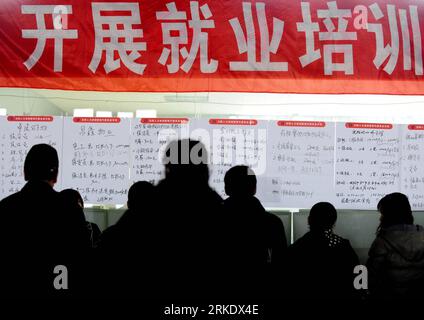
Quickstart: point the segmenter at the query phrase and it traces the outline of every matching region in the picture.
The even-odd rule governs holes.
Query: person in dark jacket
[[[155,197],[155,188],[151,182],[145,181],[138,181],[133,184],[130,188],[128,192],[128,198],[127,205],[128,209],[123,215],[120,219],[117,224],[118,226],[125,225],[130,226],[134,224],[140,223],[140,221],[146,218],[143,214],[143,212],[150,208],[150,205]]]
[[[74,214],[79,216],[78,218],[85,221],[87,231],[86,235],[89,247],[94,248],[97,244],[100,238],[101,233],[100,229],[97,224],[87,221],[86,220],[84,212],[84,202],[82,197],[78,191],[73,189],[67,189],[60,192],[62,199],[69,209],[67,210],[73,210]]]
[[[257,183],[256,175],[252,169],[246,166],[235,166],[227,171],[224,180],[226,193],[229,197],[224,202],[226,224],[229,229],[227,234],[229,235],[228,245],[231,249],[233,281],[237,285],[235,294],[253,297],[275,297],[276,292],[282,291],[281,277],[284,258],[287,247],[284,225],[278,217],[266,211],[260,202],[255,196]]]
[[[422,226],[414,225],[414,220],[409,201],[406,195],[399,193],[391,193],[382,198],[378,204],[378,209],[381,213],[380,224],[377,231],[377,236],[370,249],[367,264],[369,280],[369,289],[372,297],[377,298],[424,298],[424,230]]]
[[[134,245],[139,245],[140,233],[145,228],[151,228],[152,226],[148,223],[155,197],[155,187],[150,182],[144,181],[138,181],[131,186],[128,192],[127,210],[125,212],[115,225],[108,227],[103,233],[101,237],[100,246],[105,249],[112,249],[116,251],[122,251]]]
[[[54,148],[45,144],[40,144],[32,147],[27,154],[24,164],[24,176],[27,183],[20,191],[6,198],[0,202],[0,214],[3,227],[0,233],[0,242],[2,257],[0,277],[2,295],[13,297],[40,298],[45,297],[68,296],[75,291],[78,280],[79,269],[76,259],[81,252],[86,249],[83,235],[84,221],[76,216],[70,215],[65,204],[61,200],[60,196],[53,188],[57,180],[59,165],[58,155]],[[55,290],[54,281],[57,276],[54,272],[55,267],[60,265],[67,267],[69,290]]]
[[[140,288],[146,289],[146,283],[145,278],[151,276],[149,274],[150,252],[154,246],[153,239],[155,232],[156,224],[153,220],[154,215],[155,195],[156,191],[154,186],[150,183],[145,181],[141,181],[133,184],[129,189],[127,205],[128,209],[119,220],[116,224],[109,227],[102,233],[96,251],[98,259],[97,275],[97,283],[99,294],[108,297],[115,295],[118,291],[120,297],[132,298],[137,297],[141,293]]]
[[[188,139],[171,141],[165,151],[163,162],[165,166],[165,177],[157,186],[158,200],[156,212],[157,222],[157,231],[154,237],[155,251],[154,258],[157,263],[153,275],[157,282],[156,290],[156,296],[171,298],[220,298],[225,289],[225,281],[222,277],[226,264],[223,243],[222,199],[209,185],[209,174],[207,150],[201,142]]]
[[[312,299],[351,299],[358,298],[358,293],[354,287],[354,269],[359,263],[358,257],[351,246],[349,241],[333,233],[333,229],[337,219],[337,212],[332,204],[325,202],[321,202],[316,204],[311,208],[308,220],[310,231],[289,247],[288,254],[290,281],[290,288],[295,299],[303,298]]]

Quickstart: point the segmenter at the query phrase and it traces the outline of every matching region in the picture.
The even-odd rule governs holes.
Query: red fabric
[[[202,29],[208,36],[208,59],[218,60],[218,67],[215,73],[201,73],[199,53],[188,74],[181,69],[176,73],[168,73],[167,67],[158,62],[164,47],[162,33],[161,21],[156,20],[156,12],[166,11],[166,4],[173,1],[155,1],[127,0],[139,4],[141,25],[133,27],[143,29],[142,41],[146,43],[147,50],[138,52],[142,55],[135,62],[147,65],[142,75],[134,73],[122,63],[120,68],[107,74],[104,69],[105,54],[94,74],[89,68],[95,47],[95,37],[91,1],[51,0],[15,0],[2,2],[0,9],[0,87],[40,88],[69,90],[159,92],[260,92],[283,93],[338,93],[405,94],[424,94],[423,76],[416,74],[413,36],[409,6],[417,6],[421,33],[424,37],[424,4],[419,0],[337,0],[338,9],[351,9],[352,15],[348,20],[347,32],[357,32],[357,40],[319,41],[318,32],[314,34],[316,50],[321,50],[321,58],[303,68],[298,58],[306,53],[305,33],[298,31],[296,24],[303,21],[300,1],[276,1],[264,0],[270,40],[273,32],[273,17],[284,21],[284,32],[276,54],[270,53],[271,62],[288,62],[288,71],[230,71],[229,61],[246,61],[247,53],[239,53],[237,42],[229,20],[237,17],[245,34],[246,33],[241,0],[230,0],[198,1],[200,6],[208,4],[215,25],[214,29]],[[21,5],[72,5],[72,14],[68,15],[68,30],[78,30],[78,39],[64,39],[63,44],[63,72],[53,72],[54,41],[49,39],[39,60],[30,71],[23,64],[34,51],[37,40],[23,38],[22,30],[37,30],[35,14],[21,14]],[[390,44],[390,34],[387,4],[395,4],[399,41],[399,56],[392,75],[383,70],[387,63],[387,59],[378,69],[373,62],[376,52],[375,34],[364,29],[358,30],[354,28],[355,18],[360,19],[353,11],[357,5],[369,6],[374,3],[379,4],[384,16],[377,22],[368,7],[368,22],[381,23],[384,35],[384,45]],[[353,75],[348,75],[338,70],[331,75],[324,75],[324,44],[353,44]],[[403,70],[404,56],[399,9],[405,9],[407,14],[412,70]],[[320,31],[326,31],[323,19],[317,17],[317,10],[328,9],[327,1],[310,0],[312,22],[319,22]],[[258,1],[252,1],[252,13],[255,27],[257,60],[260,60],[261,40],[255,5]],[[189,1],[176,0],[175,3],[179,11],[187,11],[187,21],[191,19]],[[46,28],[53,29],[52,15],[45,14]],[[190,50],[193,33],[187,22],[188,38],[187,50]],[[333,54],[334,62],[343,62],[343,54]],[[98,2],[124,3],[119,1],[102,0]],[[338,19],[332,19],[337,29]],[[185,61],[180,54],[180,66]],[[119,15],[123,12],[116,12],[108,15]],[[415,40],[422,43],[422,38]]]

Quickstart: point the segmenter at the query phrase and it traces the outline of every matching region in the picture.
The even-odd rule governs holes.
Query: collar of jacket
[[[37,192],[54,191],[54,190],[50,185],[49,183],[45,181],[35,180],[29,180],[22,189],[23,192],[31,191],[36,190]]]
[[[233,196],[228,198],[223,202],[228,206],[233,206],[237,208],[248,208],[252,210],[248,210],[254,212],[261,211],[265,212],[266,210],[265,209],[257,198],[253,196],[239,197],[241,196]]]

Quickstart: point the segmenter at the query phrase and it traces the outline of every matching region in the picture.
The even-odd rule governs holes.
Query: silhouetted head
[[[228,170],[224,177],[225,189],[226,194],[231,197],[238,196],[242,196],[247,197],[256,195],[256,189],[257,181],[256,176],[253,170],[247,166],[239,166],[235,166]]]
[[[177,140],[170,142],[166,148],[163,163],[165,166],[165,172],[166,180],[180,183],[188,186],[195,187],[201,185],[205,186],[208,185],[209,175],[207,150],[201,142],[194,140],[185,139],[181,140]]]
[[[33,146],[28,153],[25,160],[24,165],[24,175],[26,181],[36,180],[49,182],[49,184],[53,186],[57,181],[59,162],[57,151],[52,146],[45,144],[39,144]]]
[[[141,181],[134,183],[130,188],[128,194],[128,200],[127,205],[129,209],[134,209],[142,206],[144,202],[153,200],[154,186],[150,183],[146,181]]]
[[[84,202],[82,197],[78,191],[73,189],[68,189],[61,191],[60,194],[65,202],[65,204],[68,204],[73,206],[77,206],[81,208],[84,208]]]
[[[309,214],[308,221],[309,226],[311,231],[323,231],[328,230],[333,228],[336,222],[337,218],[337,212],[335,208],[331,203],[325,202],[319,202],[312,207]]]
[[[393,193],[385,196],[380,200],[377,206],[378,209],[381,214],[379,230],[395,225],[408,224],[414,224],[414,219],[412,213],[411,207],[407,196],[401,193]]]

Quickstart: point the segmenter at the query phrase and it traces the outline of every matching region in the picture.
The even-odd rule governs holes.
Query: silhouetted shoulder
[[[224,202],[223,198],[214,190],[212,189],[210,189],[210,194],[211,200],[215,203],[219,205],[222,205]]]
[[[276,225],[283,225],[283,223],[281,219],[276,215],[267,211],[265,211],[266,217],[268,219],[269,223]]]
[[[269,227],[280,232],[282,229],[284,232],[284,225],[281,219],[277,216],[276,215],[266,211],[264,211],[264,218],[266,219],[266,223],[270,226]]]
[[[296,254],[299,250],[303,250],[306,248],[316,244],[317,243],[313,240],[312,235],[309,231],[308,233],[307,233],[298,239],[292,244],[288,247],[288,253],[294,255],[292,254]]]
[[[20,191],[18,192],[8,196],[2,200],[0,201],[0,205],[7,205],[13,203],[14,203],[21,198],[21,193]]]
[[[350,242],[348,239],[343,238],[336,234],[332,233],[325,234],[325,236],[328,239],[329,243],[329,247],[351,247]]]
[[[20,195],[19,191],[18,193],[15,193],[7,197],[0,201],[0,208],[2,208],[6,207],[12,203],[16,202],[16,200],[18,200],[20,196]]]
[[[4,217],[6,216],[10,216],[12,210],[14,212],[13,208],[16,208],[20,206],[24,205],[23,197],[22,196],[21,192],[17,192],[17,193],[11,195],[7,197],[0,201],[0,214],[2,214],[2,219],[6,218]]]
[[[294,250],[301,249],[305,247],[326,247],[335,249],[352,248],[349,240],[341,237],[331,232],[325,232],[319,233],[309,232],[297,240],[290,246],[290,250]]]

